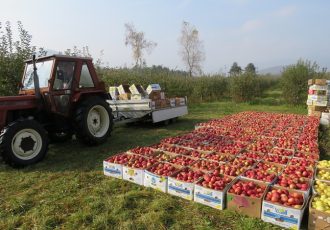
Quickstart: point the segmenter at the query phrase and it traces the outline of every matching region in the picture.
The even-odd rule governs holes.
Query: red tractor
[[[88,145],[95,145],[105,142],[110,135],[113,124],[113,118],[112,111],[106,100],[110,99],[110,95],[106,92],[104,83],[98,78],[92,62],[92,58],[87,58],[56,55],[52,55],[35,60],[34,56],[32,60],[27,61],[23,77],[18,96],[12,96],[0,97],[0,146],[3,159],[5,162],[13,166],[23,166],[35,163],[43,159],[48,149],[49,140],[55,142],[71,139],[73,134],[80,140]]]

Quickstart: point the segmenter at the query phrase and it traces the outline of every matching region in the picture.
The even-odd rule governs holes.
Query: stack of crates
[[[309,89],[308,92],[308,98],[306,103],[308,107],[308,115],[310,116],[314,116],[321,117],[322,113],[326,111],[327,109],[329,98],[330,91],[328,89],[328,83],[326,79],[310,79],[308,82]]]

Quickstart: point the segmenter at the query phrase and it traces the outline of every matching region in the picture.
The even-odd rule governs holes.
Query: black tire
[[[73,133],[69,131],[65,131],[61,132],[49,132],[49,138],[51,143],[61,143],[66,142],[71,140],[72,138]]]
[[[97,145],[105,142],[110,135],[113,127],[113,118],[112,111],[110,107],[103,98],[96,97],[92,97],[81,103],[79,107],[77,108],[75,116],[75,130],[77,139],[88,145]],[[89,124],[88,119],[88,115],[93,112],[95,112],[96,108],[100,110],[99,113],[100,116],[102,115],[103,119],[100,117],[98,121],[95,118],[95,122],[96,127],[100,122],[100,127],[102,127],[101,122],[106,122],[105,120],[109,119],[106,128],[104,125],[104,130],[100,130],[100,134],[95,133],[93,134],[88,125]]]
[[[0,146],[2,156],[4,161],[8,164],[14,167],[20,167],[29,165],[34,164],[42,160],[45,156],[47,152],[49,143],[46,131],[37,121],[33,120],[19,120],[11,123],[3,129],[0,138],[1,143]],[[32,150],[37,147],[36,151]],[[23,143],[25,146],[21,147]],[[32,152],[30,154],[25,152]]]

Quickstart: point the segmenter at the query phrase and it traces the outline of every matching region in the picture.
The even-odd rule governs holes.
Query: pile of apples
[[[247,167],[236,166],[229,164],[221,164],[219,168],[220,175],[221,174],[223,174],[231,176],[237,176],[241,174],[247,170],[249,168]]]
[[[273,141],[271,139],[265,138],[261,138],[263,139],[259,139],[253,143],[248,146],[247,149],[250,150],[257,152],[266,153],[268,153],[269,149],[271,149],[273,146]]]
[[[172,158],[174,157],[169,154],[165,153],[160,153],[158,154],[151,157],[149,157],[158,161],[168,161]]]
[[[264,155],[256,152],[250,151],[246,151],[248,152],[242,152],[240,155],[240,157],[244,157],[257,160],[260,160],[264,158]]]
[[[330,169],[330,160],[322,160],[318,162],[317,167],[321,169]]]
[[[130,152],[140,155],[146,156],[153,155],[155,153],[154,149],[153,149],[150,147],[137,147],[135,148],[130,150]]]
[[[330,170],[325,170],[322,169],[318,170],[316,177],[318,179],[329,181],[330,181]]]
[[[265,197],[265,200],[273,203],[283,205],[288,207],[292,207],[300,210],[304,202],[304,197],[302,193],[294,192],[290,192],[286,189],[282,189],[278,188],[279,189],[273,188],[268,192],[267,193]]]
[[[278,166],[271,163],[265,162],[259,162],[256,166],[255,168],[257,169],[264,170],[262,171],[273,173],[278,174],[284,169],[280,166]]]
[[[289,156],[289,157],[293,156],[294,152],[295,151],[281,148],[274,147],[276,148],[272,148],[270,151],[270,154],[278,155],[283,156]]]
[[[246,196],[250,197],[261,198],[266,188],[266,186],[256,184],[255,182],[249,181],[243,181],[239,180],[231,186],[231,188],[227,191],[230,193],[231,193],[242,196]]]
[[[147,170],[155,174],[162,176],[170,176],[175,173],[178,169],[173,165],[169,163],[158,163],[160,164],[155,164]]]
[[[264,161],[269,162],[276,163],[280,164],[285,165],[289,162],[289,158],[285,156],[277,155],[269,154],[263,157],[263,159]]]
[[[295,152],[294,157],[299,158],[301,158],[309,160],[314,160],[314,161],[319,159],[319,155],[317,154],[308,154],[301,152]]]
[[[189,152],[190,151],[184,148],[175,146],[163,145],[161,149],[165,151],[177,154],[187,155]]]
[[[315,163],[315,161],[310,159],[300,158],[292,158],[290,161],[290,165],[302,166],[309,167],[314,167]]]
[[[192,167],[200,170],[209,171],[213,170],[219,167],[220,163],[219,163],[215,161],[204,160],[201,160],[197,161],[190,166]]]
[[[204,158],[207,159],[215,161],[226,162],[231,160],[234,158],[230,155],[222,154],[215,153],[211,153],[207,155],[206,154]]]
[[[195,182],[201,178],[204,174],[202,171],[198,170],[194,170],[190,168],[185,168],[181,170],[180,171],[175,177],[175,179],[191,183]]]
[[[322,181],[316,180],[315,183],[314,188],[317,193],[322,194],[330,194],[330,182],[328,183]]]
[[[157,160],[149,158],[148,158],[141,156],[136,156],[131,159],[124,165],[133,168],[140,169],[144,169],[151,166],[157,162]]]
[[[328,213],[330,213],[330,197],[329,192],[328,194],[324,194],[315,196],[313,200],[312,201],[312,205],[311,203],[312,208],[316,209],[316,210]]]
[[[206,174],[202,177],[204,178],[198,182],[197,181],[197,185],[203,186],[203,187],[207,188],[221,191],[225,189],[225,188],[232,180],[230,177],[221,175],[217,172],[219,171],[215,171],[211,174]]]
[[[280,175],[276,184],[280,186],[288,188],[293,189],[299,190],[306,191],[310,188],[310,181],[307,179],[302,177],[298,178],[293,178],[289,176],[281,175]]]
[[[295,177],[300,178],[300,177],[311,178],[313,177],[313,170],[312,168],[308,168],[304,166],[289,165],[284,169],[283,173],[291,177]]]
[[[185,154],[182,155],[185,155],[196,158],[205,158],[209,155],[206,153],[204,153],[196,150],[192,150],[190,151]]]
[[[231,161],[231,165],[242,167],[249,167],[253,166],[256,162],[256,160],[248,158],[244,156],[242,157],[237,157],[233,159],[235,160]]]
[[[288,137],[288,136],[286,137],[282,137],[277,140],[275,146],[279,148],[288,149],[294,150],[296,145],[296,138],[292,137]]]
[[[128,154],[124,152],[124,153],[117,154],[107,159],[106,161],[111,163],[120,164],[124,164],[126,163],[136,155],[130,154]]]
[[[196,160],[193,159],[185,156],[179,155],[175,157],[168,162],[176,165],[185,166],[189,166],[193,164]]]
[[[251,170],[247,170],[244,174],[244,176],[248,178],[262,181],[271,183],[277,176],[277,175],[278,174],[269,172],[259,169],[249,169]]]

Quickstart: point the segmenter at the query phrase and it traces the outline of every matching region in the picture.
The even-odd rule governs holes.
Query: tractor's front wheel
[[[48,141],[47,134],[44,128],[37,122],[33,120],[23,120],[10,123],[7,127],[4,128],[0,137],[2,157],[5,162],[15,167],[25,166],[36,163],[44,158],[48,148]]]
[[[113,117],[111,109],[107,103],[102,99],[97,97],[93,97],[86,101],[81,104],[81,105],[77,110],[75,119],[76,133],[76,137],[80,140],[86,144],[91,145],[95,145],[100,144],[106,141],[106,140],[110,135],[112,130],[113,124]]]

